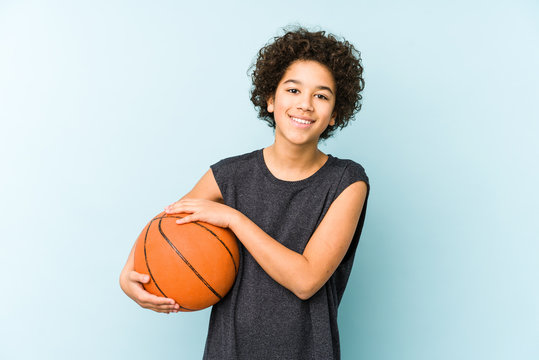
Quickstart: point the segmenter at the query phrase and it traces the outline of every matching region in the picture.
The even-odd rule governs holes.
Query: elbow
[[[317,293],[324,284],[327,279],[324,279],[312,270],[308,269],[308,271],[298,272],[293,277],[295,280],[290,289],[298,298],[304,301],[310,299],[313,295]]]
[[[314,295],[314,293],[306,292],[296,292],[295,295],[300,299],[304,301],[307,300]]]
[[[307,300],[311,298],[320,288],[320,286],[316,286],[315,284],[311,284],[307,283],[303,282],[305,283],[299,283],[297,287],[293,292],[299,299],[303,300]]]

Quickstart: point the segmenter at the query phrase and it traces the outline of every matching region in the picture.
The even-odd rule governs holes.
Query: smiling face
[[[267,100],[267,111],[274,114],[276,142],[285,140],[293,144],[318,144],[319,137],[329,125],[334,125],[336,116],[334,112],[335,98],[336,91],[334,78],[328,68],[318,62],[309,60],[299,60],[292,63],[287,69],[276,89],[274,96]]]

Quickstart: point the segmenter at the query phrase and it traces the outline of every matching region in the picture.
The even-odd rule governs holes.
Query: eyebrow
[[[322,90],[326,90],[329,91],[333,96],[334,94],[331,88],[327,86],[320,85],[315,88]],[[302,82],[294,79],[289,79],[285,81],[284,80],[283,84],[290,83],[299,84],[297,85],[302,85]]]

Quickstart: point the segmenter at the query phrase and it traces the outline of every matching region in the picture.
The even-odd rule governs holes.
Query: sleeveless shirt
[[[273,280],[258,264],[240,242],[240,263],[237,277],[231,291],[212,308],[204,355],[206,360],[265,359],[293,360],[308,359],[340,359],[340,348],[337,321],[337,310],[351,271],[355,253],[363,226],[370,187],[366,174],[362,166],[350,160],[344,160],[328,155],[328,160],[316,173],[305,179],[297,181],[285,181],[277,178],[267,169],[261,149],[246,154],[225,159],[211,166],[212,171],[226,205],[238,210],[273,238],[292,250],[301,253],[331,204],[341,192],[354,182],[363,181],[367,184],[368,191],[352,242],[344,258],[334,273],[322,288],[309,299],[303,301],[287,289]]]

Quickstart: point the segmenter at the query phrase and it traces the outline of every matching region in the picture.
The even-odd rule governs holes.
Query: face
[[[309,60],[299,60],[294,62],[289,66],[278,85],[274,96],[267,101],[267,111],[273,113],[276,125],[275,130],[276,141],[285,140],[294,144],[317,144],[320,136],[329,125],[334,125],[336,115],[334,111],[336,89],[333,76],[328,68],[318,62]]]

